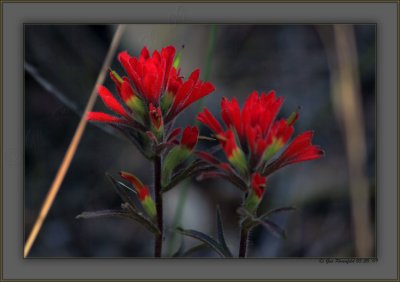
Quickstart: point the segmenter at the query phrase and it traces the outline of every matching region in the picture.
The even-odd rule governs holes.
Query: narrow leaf
[[[132,189],[123,183],[113,178],[110,174],[106,173],[107,178],[111,181],[115,190],[120,197],[122,201],[128,203],[137,209],[137,205],[138,201],[136,197],[133,196],[137,193]]]
[[[207,244],[203,243],[198,245],[197,245],[187,250],[180,255],[180,257],[187,257],[191,255],[191,254],[196,252],[199,251],[209,248],[209,246]]]
[[[280,207],[282,208],[278,208],[271,210],[260,216],[258,218],[261,220],[265,219],[274,214],[287,211],[292,211],[297,209],[294,207]]]
[[[146,158],[151,159],[152,156],[146,151],[145,146],[141,140],[140,139],[138,133],[130,128],[125,127],[113,124],[110,124],[110,126],[122,133],[125,137],[135,145],[138,149]]]
[[[151,232],[158,235],[159,231],[158,228],[133,207],[128,208],[127,204],[122,204],[122,210],[107,210],[93,211],[89,211],[83,212],[76,217],[76,219],[90,219],[105,218],[110,217],[108,218],[116,217],[134,220],[142,225],[146,228]]]
[[[102,210],[98,211],[87,211],[83,212],[77,216],[76,215],[76,219],[91,219],[107,217],[115,217],[130,218],[130,216],[128,212],[127,211],[119,210]]]
[[[178,249],[172,256],[173,257],[181,257],[184,252],[184,241],[182,236],[179,237],[181,237],[181,241]]]
[[[141,212],[137,210],[137,208],[127,203],[124,203],[120,205],[124,210],[128,210],[129,212],[129,216],[134,220],[141,224],[151,232],[154,234],[159,234],[160,232],[157,226],[145,215]]]
[[[170,182],[163,187],[162,190],[163,193],[168,191],[173,188],[181,182],[199,171],[206,169],[210,169],[210,167],[209,166],[205,166],[203,162],[197,160],[193,162],[188,166],[179,170],[175,173],[172,176]]]
[[[214,141],[217,141],[217,139],[207,136],[205,136],[199,135],[198,138],[198,140]]]
[[[272,234],[281,239],[282,239],[286,240],[287,236],[286,237],[286,233],[283,229],[273,222],[268,220],[258,220],[259,223],[264,227],[269,230]]]
[[[222,247],[224,248],[225,252],[230,254],[230,257],[232,257],[232,255],[226,243],[225,237],[224,234],[223,225],[221,216],[221,212],[219,206],[217,208],[217,230],[218,240]]]
[[[222,257],[232,257],[231,254],[227,253],[223,247],[216,240],[209,236],[201,232],[194,230],[185,230],[179,227],[178,226],[177,230],[180,234],[194,238],[206,244],[219,254]]]

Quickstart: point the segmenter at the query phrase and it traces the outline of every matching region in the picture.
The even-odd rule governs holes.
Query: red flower
[[[146,101],[155,105],[158,105],[159,100],[166,87],[174,58],[175,54],[175,49],[172,45],[162,49],[160,54],[156,49],[151,56],[146,46],[143,48],[138,58],[130,56],[126,51],[120,53],[118,57],[125,70],[132,81],[136,89]]]
[[[210,82],[203,82],[199,80],[199,70],[194,70],[185,83],[183,79],[180,75],[180,71],[173,67],[173,63],[175,54],[175,49],[172,45],[162,49],[160,54],[156,49],[151,57],[147,48],[143,48],[139,58],[132,57],[126,52],[119,53],[119,60],[124,67],[127,73],[133,82],[135,88],[147,103],[151,103],[155,106],[161,106],[166,115],[165,122],[171,121],[174,117],[191,104],[215,90],[215,88]]]
[[[253,92],[247,99],[241,111],[235,97],[230,102],[227,98],[223,98],[221,104],[221,115],[224,122],[228,128],[225,132],[220,124],[210,112],[206,109],[198,115],[198,120],[203,123],[213,131],[220,143],[229,161],[237,168],[249,167],[251,171],[263,171],[263,167],[280,149],[284,147],[294,132],[293,124],[298,119],[298,113],[293,113],[287,120],[283,119],[276,120],[277,115],[283,103],[283,99],[276,96],[274,91],[267,93],[269,94]],[[296,138],[293,142],[282,155],[279,160],[279,167],[297,162],[317,159],[323,155],[323,151],[316,146],[311,145],[311,135],[307,134],[303,134]],[[247,153],[247,157],[243,155]]]
[[[89,114],[88,119],[93,121],[128,124],[132,124],[132,121],[140,124],[144,127],[141,131],[149,131],[149,125],[154,125],[155,117],[157,120],[157,126],[161,126],[161,121],[166,124],[173,120],[179,113],[193,103],[215,90],[215,88],[210,82],[203,82],[199,80],[200,71],[198,69],[192,72],[186,82],[180,74],[180,69],[176,69],[173,65],[175,54],[175,48],[172,46],[168,46],[159,51],[155,50],[151,55],[145,46],[138,57],[131,56],[125,51],[120,53],[118,57],[128,76],[121,77],[113,70],[110,71],[110,76],[114,83],[123,104],[117,99],[102,85],[99,89],[99,93],[107,107],[119,117],[103,114]]]
[[[87,116],[87,120],[92,121],[104,122],[111,123],[115,123],[129,125],[136,128],[140,128],[141,127],[133,117],[132,111],[124,107],[111,93],[108,89],[100,85],[98,88],[98,92],[103,102],[110,110],[119,115],[118,117],[107,114],[100,112],[89,112]]]
[[[199,113],[197,119],[199,121],[203,123],[207,126],[217,135],[218,135],[224,131],[222,127],[218,121],[215,118],[208,110],[207,108],[204,108],[203,112]]]
[[[194,70],[185,83],[179,75],[179,70],[177,71],[173,69],[168,88],[167,95],[170,95],[172,101],[172,105],[167,113],[166,121],[170,121],[186,108],[193,103],[206,96],[215,90],[215,87],[209,82],[203,82],[199,80],[200,69]]]
[[[192,151],[195,146],[196,146],[198,139],[199,132],[197,127],[195,126],[191,127],[186,127],[182,135],[181,141],[181,145],[185,147],[190,151]]]
[[[307,131],[297,136],[281,155],[281,156],[268,166],[266,169],[270,173],[275,170],[283,167],[290,164],[312,160],[317,159],[324,155],[324,151],[319,148],[318,146],[312,145],[311,140],[312,142],[313,132],[311,131]]]

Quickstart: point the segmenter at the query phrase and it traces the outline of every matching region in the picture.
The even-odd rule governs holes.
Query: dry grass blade
[[[28,256],[32,246],[52,205],[62,183],[70,165],[85,129],[87,123],[86,114],[92,110],[97,98],[97,85],[102,84],[103,83],[109,66],[115,54],[123,33],[125,29],[125,25],[118,25],[117,29],[115,33],[104,61],[102,67],[92,91],[84,112],[62,162],[50,188],[42,205],[41,209],[27,240],[24,247],[24,258]]]
[[[334,33],[336,49],[337,63],[336,81],[333,95],[335,95],[337,100],[337,113],[340,113],[344,127],[350,179],[350,194],[352,205],[352,213],[355,237],[356,255],[360,257],[367,257],[372,256],[373,246],[373,237],[371,229],[369,198],[369,182],[365,172],[366,168],[366,157],[367,153],[362,108],[360,80],[359,76],[356,45],[354,31],[353,27],[349,25],[334,25]]]

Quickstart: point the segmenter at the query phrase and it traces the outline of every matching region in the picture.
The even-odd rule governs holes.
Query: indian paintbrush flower
[[[103,122],[128,127],[140,132],[140,136],[146,136],[147,131],[151,131],[158,139],[165,135],[164,131],[167,125],[171,122],[186,108],[198,100],[214,91],[215,87],[209,82],[204,82],[199,79],[200,73],[198,69],[194,70],[186,80],[181,76],[179,66],[180,57],[175,59],[175,48],[172,46],[168,46],[159,51],[155,50],[151,56],[147,47],[144,47],[138,57],[131,56],[126,51],[119,53],[118,58],[128,76],[121,76],[115,70],[110,70],[110,76],[115,85],[119,97],[114,96],[105,86],[99,86],[99,94],[105,105],[116,115],[111,115],[100,112],[90,112],[86,118],[91,121]]]
[[[241,110],[235,97],[230,102],[226,97],[221,100],[221,117],[227,128],[226,131],[215,117],[206,109],[198,115],[197,119],[204,124],[212,131],[219,142],[230,164],[239,174],[242,180],[240,183],[251,183],[248,196],[244,204],[253,212],[262,197],[265,185],[265,177],[278,169],[290,164],[320,158],[324,152],[317,146],[311,144],[312,132],[308,131],[296,137],[278,158],[272,160],[280,150],[284,148],[295,131],[293,126],[299,116],[299,112],[294,112],[286,119],[276,119],[283,102],[283,98],[277,97],[274,91],[258,94],[255,90],[246,100]],[[197,155],[214,166],[219,172],[212,175],[223,175],[238,185],[237,175],[217,159],[206,152]],[[206,176],[210,176],[209,172]]]

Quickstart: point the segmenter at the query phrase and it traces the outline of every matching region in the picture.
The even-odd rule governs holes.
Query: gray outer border
[[[121,3],[117,4],[97,3],[3,3],[3,60],[5,73],[3,72],[3,106],[3,205],[3,279],[10,279],[159,279],[293,279],[297,278],[310,279],[397,279],[397,220],[396,216],[397,182],[397,114],[396,110],[397,100],[397,52],[396,37],[397,3],[292,3],[214,4],[184,3],[163,4],[157,3]],[[320,264],[316,259],[285,259],[213,260],[209,259],[193,260],[67,259],[56,259],[26,260],[22,259],[22,247],[20,240],[22,232],[22,181],[21,174],[23,161],[22,100],[22,33],[23,23],[33,23],[51,22],[56,23],[113,23],[117,22],[158,23],[177,23],[181,22],[200,23],[349,23],[377,23],[378,57],[377,125],[378,147],[377,159],[378,163],[378,254],[379,262],[372,264]]]

